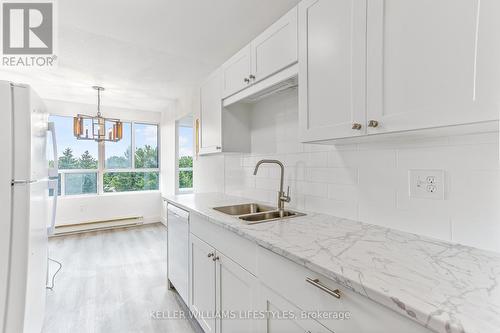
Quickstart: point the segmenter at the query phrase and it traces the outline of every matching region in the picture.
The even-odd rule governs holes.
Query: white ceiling
[[[95,93],[90,87],[97,84],[108,88],[103,94],[103,105],[154,111],[163,111],[170,102],[183,94],[185,90],[195,85],[209,73],[283,14],[297,4],[299,0],[128,0],[113,1],[92,0],[58,0],[59,19],[58,34],[58,67],[50,70],[4,70],[0,72],[2,79],[31,84],[43,98],[91,103],[95,103]]]

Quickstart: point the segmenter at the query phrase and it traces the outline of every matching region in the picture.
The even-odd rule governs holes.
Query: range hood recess
[[[238,103],[252,104],[270,96],[298,86],[298,66],[295,64],[241,91],[224,99],[223,102],[223,106],[226,107]]]
[[[294,88],[298,86],[298,77],[296,76],[283,81],[279,82],[254,94],[251,95],[241,100],[241,102],[246,103],[254,103],[263,99],[270,96],[289,89]]]

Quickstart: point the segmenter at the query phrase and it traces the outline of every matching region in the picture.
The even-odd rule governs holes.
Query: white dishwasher
[[[167,217],[168,249],[167,255],[168,265],[168,276],[169,284],[175,288],[186,304],[188,304],[188,278],[189,224],[189,212],[168,203],[167,208]]]

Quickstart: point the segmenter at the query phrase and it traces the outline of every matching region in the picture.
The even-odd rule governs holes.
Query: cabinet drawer
[[[239,236],[233,232],[227,230],[209,221],[207,217],[202,216],[195,213],[191,213],[190,218],[190,232],[209,244],[222,253],[237,263],[251,273],[255,275],[256,269],[257,245]]]
[[[258,252],[258,263],[257,274],[262,283],[269,287],[304,311],[350,312],[350,319],[318,319],[322,324],[336,332],[349,333],[369,332],[374,333],[400,332],[411,333],[431,332],[417,323],[401,315],[358,294],[353,292],[325,277],[278,255],[259,247]],[[308,278],[313,280],[318,279],[320,283],[330,290],[340,290],[340,298],[336,298],[324,290],[306,281]]]

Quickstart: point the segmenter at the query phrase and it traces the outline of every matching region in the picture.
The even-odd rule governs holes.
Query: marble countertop
[[[209,220],[301,265],[336,281],[345,287],[388,307],[436,332],[451,333],[489,333],[500,332],[500,254],[477,249],[404,232],[327,215],[307,212],[306,216],[284,220],[251,225],[242,224],[238,219],[213,210],[212,207],[252,202],[253,200],[216,193],[167,196],[165,199],[189,210],[207,216]]]

